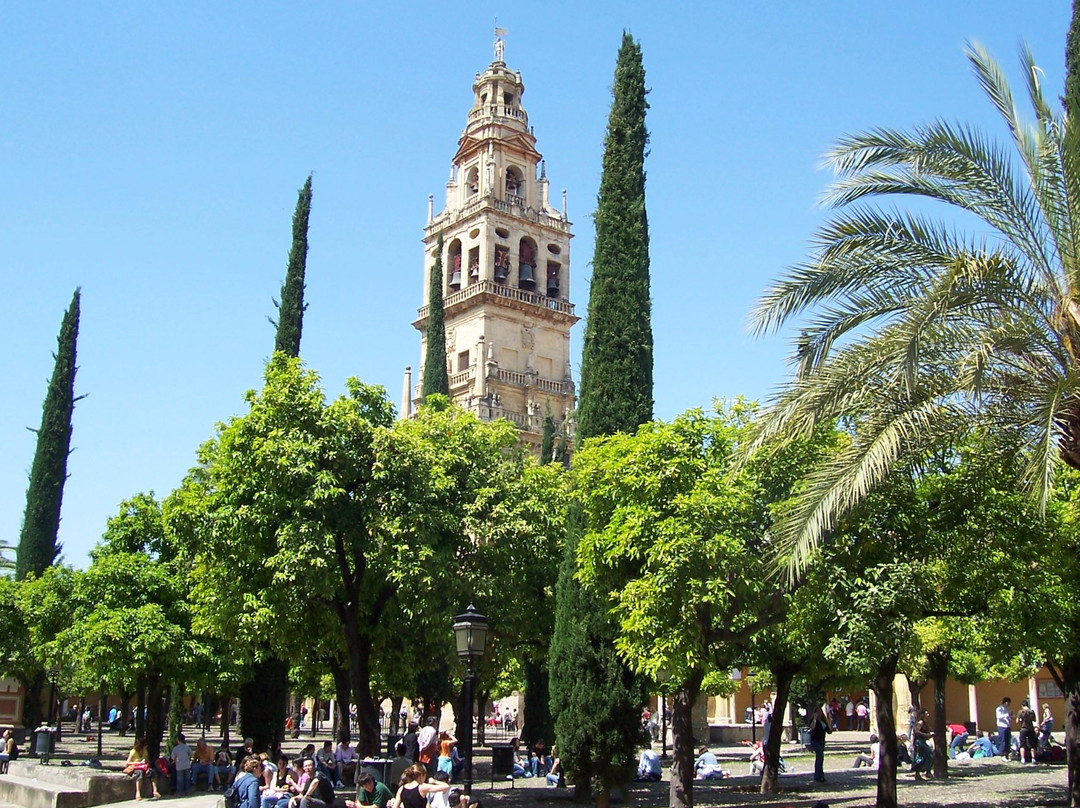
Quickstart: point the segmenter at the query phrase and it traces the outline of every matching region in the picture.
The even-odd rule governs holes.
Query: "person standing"
[[[1007,757],[1011,749],[1011,726],[1012,722],[1011,707],[1011,698],[1006,696],[996,710],[997,743],[996,754]]]
[[[1052,742],[1052,731],[1054,722],[1054,718],[1048,704],[1044,703],[1042,706],[1042,718],[1040,724],[1039,749],[1048,748]]]
[[[1016,720],[1019,726],[1019,739],[1020,757],[1022,764],[1035,764],[1034,753],[1038,743],[1035,727],[1037,716],[1031,708],[1028,699],[1023,699],[1021,709],[1017,712]]]
[[[826,782],[823,770],[823,764],[826,736],[833,731],[826,713],[826,706],[822,705],[816,712],[810,727],[810,745],[815,755],[815,763],[813,781],[818,782]]]
[[[436,728],[436,718],[430,717],[418,734],[417,741],[419,749],[417,762],[425,766],[428,772],[429,777],[433,775],[436,770],[438,751],[438,734]]]
[[[176,779],[176,793],[184,796],[191,788],[191,771],[192,761],[191,748],[187,745],[184,733],[177,733],[177,743],[171,751],[170,759],[175,767]]]
[[[919,717],[914,726],[912,736],[913,741],[912,768],[916,781],[923,781],[923,774],[932,778],[933,752],[929,742],[933,735],[930,725],[930,715],[928,710],[921,710]]]

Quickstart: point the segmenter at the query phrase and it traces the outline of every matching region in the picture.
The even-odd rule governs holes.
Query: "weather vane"
[[[495,37],[494,46],[495,62],[504,62],[504,54],[505,44],[501,37],[508,35],[506,29],[498,27],[496,16],[494,30]]]

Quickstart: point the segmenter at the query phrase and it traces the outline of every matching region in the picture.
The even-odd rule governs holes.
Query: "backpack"
[[[224,804],[225,808],[240,808],[240,796],[234,782],[234,783],[228,786],[223,794]]]

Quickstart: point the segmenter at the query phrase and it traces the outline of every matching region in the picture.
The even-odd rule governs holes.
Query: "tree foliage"
[[[303,318],[307,305],[304,301],[306,262],[308,250],[308,231],[312,191],[311,174],[298,193],[298,199],[292,222],[292,241],[285,279],[281,288],[279,304],[275,300],[278,310],[275,350],[293,357],[299,356],[302,332]]]
[[[75,402],[76,349],[80,311],[80,290],[76,289],[61,324],[54,367],[45,400],[27,492],[26,506],[16,559],[16,579],[22,579],[31,574],[41,575],[59,556],[61,548],[57,541],[72,429],[72,415]]]
[[[200,464],[167,504],[166,519],[184,540],[191,559],[199,623],[247,648],[250,655],[266,637],[273,652],[284,657],[324,656],[344,662],[359,720],[358,750],[367,755],[379,750],[377,710],[371,687],[380,659],[394,665],[401,657],[386,649],[400,645],[403,635],[418,637],[420,667],[446,665],[452,655],[450,618],[471,597],[469,567],[484,548],[469,538],[483,533],[525,461],[511,423],[484,424],[437,396],[410,421],[397,421],[382,389],[348,380],[348,393],[328,403],[316,375],[279,353],[267,365],[265,387],[248,395],[249,412],[221,426],[218,436],[200,449]]]
[[[811,478],[801,503],[781,529],[791,569],[804,567],[822,537],[897,466],[924,456],[928,450],[980,424],[989,432],[1018,427],[1022,436],[1023,478],[1045,506],[1062,463],[1080,465],[1080,345],[1076,301],[1080,297],[1074,236],[1080,205],[1080,127],[1066,124],[1045,100],[1034,60],[1026,50],[1021,60],[1035,121],[1021,120],[1002,70],[982,48],[972,45],[967,54],[978,81],[1007,126],[1008,146],[966,125],[938,121],[907,131],[878,129],[842,138],[826,157],[838,175],[826,198],[839,211],[816,233],[813,255],[768,289],[755,312],[757,330],[767,332],[799,317],[804,319],[798,350],[799,370],[762,423],[761,437],[804,434],[817,424],[841,417],[859,418],[860,438]],[[886,206],[894,193],[942,204],[911,212]],[[971,233],[955,226],[951,217],[961,210],[981,228]]]
[[[651,324],[649,241],[645,194],[645,159],[648,140],[645,118],[648,107],[641,48],[628,32],[624,32],[616,63],[613,98],[604,145],[603,163],[595,217],[596,235],[593,268],[583,349],[577,435],[579,443],[590,437],[620,432],[633,433],[637,427],[653,418],[653,340]]]
[[[422,394],[424,401],[429,395],[436,394],[449,396],[449,380],[447,370],[446,339],[443,297],[443,259],[444,239],[441,233],[438,238],[434,263],[429,280],[428,315],[425,336],[426,351],[423,371]],[[477,362],[482,364],[485,357],[477,357]]]

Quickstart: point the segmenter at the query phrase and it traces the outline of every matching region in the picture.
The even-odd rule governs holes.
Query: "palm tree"
[[[1026,47],[1020,53],[1034,120],[1021,120],[1006,78],[985,49],[972,44],[966,52],[979,83],[1009,129],[1007,147],[969,126],[938,121],[907,132],[877,129],[841,139],[826,157],[838,175],[825,200],[837,212],[817,232],[810,261],[791,269],[765,292],[752,315],[757,332],[771,332],[797,318],[804,329],[797,343],[797,372],[762,419],[756,442],[807,434],[819,424],[847,418],[855,425],[852,444],[811,475],[797,507],[775,529],[783,566],[792,577],[801,571],[837,521],[900,464],[913,462],[975,428],[1015,431],[1021,436],[1024,482],[1044,506],[1063,464],[1080,469],[1080,124],[1051,109],[1042,94],[1040,71]],[[1068,716],[1071,805],[1080,805],[1080,715]],[[884,201],[897,195],[913,196],[918,206],[907,212]],[[1080,653],[1077,664],[1067,688],[1080,696]]]
[[[12,574],[15,568],[15,562],[13,558],[17,550],[16,547],[0,540],[0,575]],[[7,554],[9,554],[13,557],[9,558]]]

